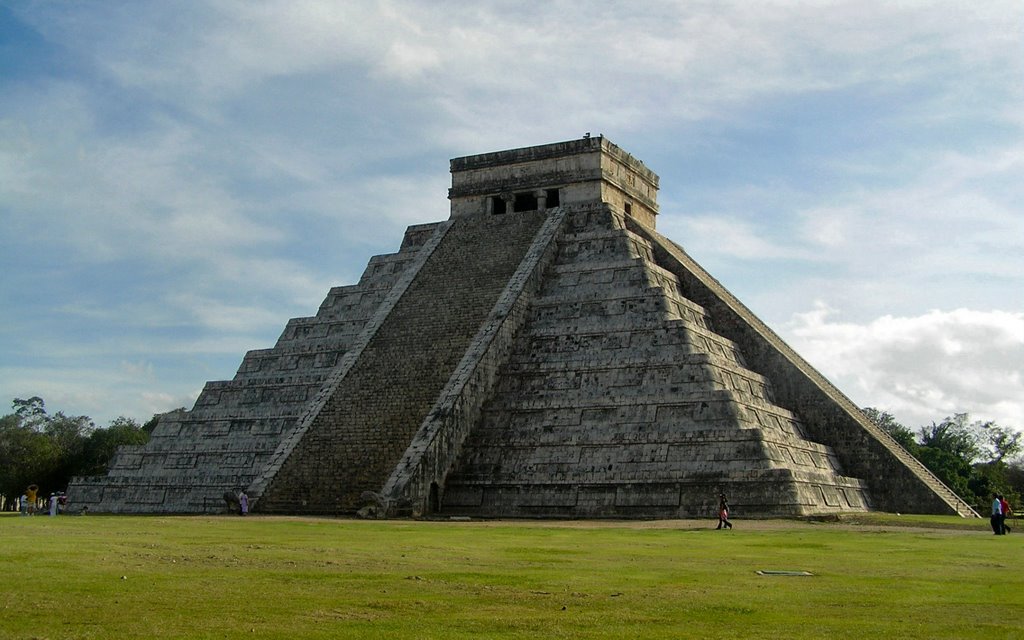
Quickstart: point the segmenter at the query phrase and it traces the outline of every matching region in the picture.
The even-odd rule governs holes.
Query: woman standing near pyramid
[[[722,529],[724,524],[725,528],[731,529],[733,526],[728,519],[728,502],[725,494],[724,493],[720,495],[719,510],[718,509],[719,521],[716,531]]]

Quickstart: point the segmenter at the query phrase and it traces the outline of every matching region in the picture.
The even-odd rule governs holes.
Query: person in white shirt
[[[995,535],[1003,535],[1004,533],[1002,529],[1002,505],[997,494],[993,494],[992,510],[991,519],[990,517],[991,526]]]

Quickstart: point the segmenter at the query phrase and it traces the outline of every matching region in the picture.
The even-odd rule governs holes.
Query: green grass
[[[1000,538],[986,531],[988,521],[871,515],[851,523],[738,522],[734,531],[713,531],[708,523],[369,522],[331,519],[199,517],[0,517],[0,638],[749,638],[1019,638],[1024,636],[1024,531]],[[814,577],[758,576],[758,569],[811,571]]]

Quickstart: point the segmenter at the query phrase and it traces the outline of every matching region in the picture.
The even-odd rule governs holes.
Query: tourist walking
[[[244,516],[247,515],[249,508],[249,500],[247,495],[243,489],[238,496],[238,500],[240,508],[240,515]]]
[[[998,494],[993,494],[993,500],[991,508],[991,512],[990,523],[995,535],[1003,535],[1002,522],[1002,506]]]
[[[1000,501],[1001,511],[1001,520],[1002,530],[1004,534],[1010,533],[1011,529],[1006,524],[1008,517],[1013,513],[1008,502],[1001,493],[998,497]]]
[[[720,496],[720,498],[718,510],[719,520],[716,530],[720,530],[724,527],[730,529],[734,528],[732,524],[729,520],[729,508],[726,496],[723,492]]]

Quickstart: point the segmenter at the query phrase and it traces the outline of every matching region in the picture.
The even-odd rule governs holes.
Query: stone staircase
[[[363,515],[400,516],[433,513],[509,517],[671,517],[712,515],[722,491],[743,515],[799,515],[876,510],[977,515],[884,432],[673,242],[656,233],[658,178],[652,170],[601,136],[451,159],[450,220],[408,228],[399,252],[372,258],[357,285],[332,288],[315,316],[290,320],[274,347],[247,352],[233,379],[208,383],[192,410],[165,415],[147,445],[121,448],[107,477],[74,479],[69,489],[72,508],[119,513],[210,513],[224,509],[224,492],[245,487],[255,510],[272,513],[349,514],[373,502]]]
[[[409,227],[399,252],[372,257],[358,284],[330,289],[316,316],[290,320],[273,348],[248,351],[232,380],[207,382],[192,411],[178,411],[164,416],[147,445],[120,448],[107,476],[74,478],[69,490],[73,509],[119,513],[209,513],[224,509],[223,492],[248,486],[267,465],[286,434],[294,430],[308,406],[380,305],[440,225],[436,223]]]
[[[977,513],[889,435],[866,419],[858,407],[808,363],[675,243],[633,219],[627,219],[628,228],[651,244],[656,262],[679,279],[682,290],[688,298],[704,305],[715,318],[721,332],[737,343],[748,356],[752,369],[771,373],[778,400],[788,406],[800,406],[809,436],[835,450],[840,461],[849,472],[865,480],[873,497],[872,508],[885,511],[911,513],[946,513],[977,518]]]
[[[862,481],[844,476],[837,458],[829,448],[809,440],[798,417],[773,403],[770,382],[746,368],[737,345],[715,332],[704,308],[681,296],[678,277],[654,264],[651,243],[625,229],[625,221],[607,209],[577,218],[559,245],[559,254],[500,374],[494,397],[485,405],[482,419],[466,440],[453,472],[446,478],[442,503],[443,513],[478,516],[673,517],[713,514],[719,492],[727,492],[735,508],[751,513],[796,514],[864,510],[869,506]]]
[[[527,212],[514,215],[453,219],[445,235],[406,290],[320,408],[259,493],[257,508],[263,512],[338,514],[355,512],[363,503],[363,492],[379,492],[429,411],[545,220],[543,212]]]

